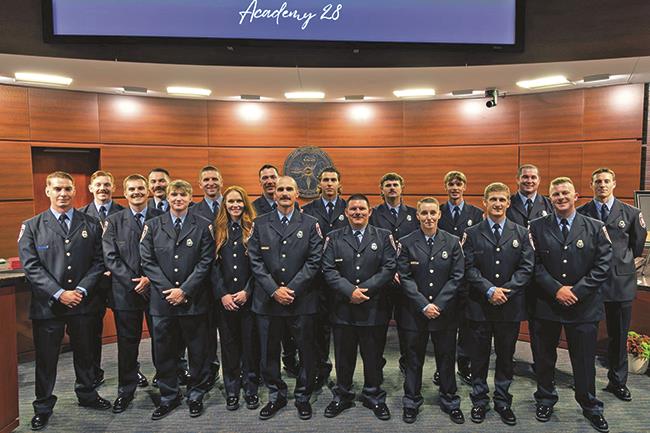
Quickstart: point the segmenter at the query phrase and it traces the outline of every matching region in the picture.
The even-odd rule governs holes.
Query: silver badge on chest
[[[472,226],[473,222],[470,218],[467,223],[468,228],[470,226]]]
[[[339,215],[338,219],[339,221],[343,221],[344,219],[344,215],[342,214],[340,215]]]
[[[514,239],[512,243],[513,248],[518,248],[519,246],[520,245],[518,240],[516,239]]]
[[[186,241],[186,244],[188,247],[192,247],[193,246],[193,242],[191,238],[188,238]]]
[[[584,247],[584,243],[583,240],[579,239],[580,240],[577,240],[576,244],[577,248],[581,248],[580,249]]]
[[[442,259],[447,259],[448,257],[448,253],[447,251],[443,251],[441,255]]]
[[[411,220],[412,222],[412,218],[411,215],[407,215],[406,220],[410,222]]]
[[[299,230],[296,235],[299,239],[303,238],[303,232],[300,230]]]
[[[548,215],[547,211],[545,210],[542,211],[542,216],[544,216],[544,217]]]
[[[373,250],[377,250],[378,248],[377,244],[376,243],[372,243],[371,245],[371,249]]]
[[[622,229],[623,229],[627,226],[626,225],[625,221],[621,220],[620,220],[618,224],[618,226]]]
[[[83,238],[88,238],[88,232],[84,229],[81,234]]]

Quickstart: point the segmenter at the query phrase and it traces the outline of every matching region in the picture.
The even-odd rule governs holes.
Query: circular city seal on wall
[[[313,146],[307,146],[296,149],[287,156],[284,165],[284,175],[290,176],[296,180],[299,190],[301,198],[312,199],[318,197],[318,176],[323,169],[333,165],[331,158],[324,151],[317,147]]]

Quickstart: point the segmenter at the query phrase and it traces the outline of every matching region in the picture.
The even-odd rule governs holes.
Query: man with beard
[[[591,186],[594,193],[593,200],[577,209],[578,212],[595,219],[599,219],[605,224],[613,245],[613,253],[609,278],[603,287],[604,303],[609,342],[608,347],[608,376],[609,382],[605,390],[610,392],[623,401],[631,401],[632,397],[626,385],[628,373],[627,339],[632,313],[632,303],[636,296],[637,286],[634,258],[642,255],[647,232],[641,211],[615,198],[613,193],[616,186],[615,173],[609,168],[598,168],[592,173]]]
[[[215,258],[215,245],[212,225],[204,219],[187,212],[192,195],[192,186],[184,180],[176,180],[169,183],[167,190],[170,211],[145,223],[140,244],[140,253],[143,272],[150,279],[151,288],[149,311],[152,317],[155,360],[161,397],[160,404],[152,414],[152,420],[160,420],[181,404],[180,384],[177,376],[178,348],[181,344],[187,347],[190,371],[187,393],[190,417],[199,417],[203,412],[203,398],[208,388],[209,371],[207,350],[209,346],[208,313],[210,307],[211,285],[210,274]]]
[[[348,221],[344,214],[346,205],[345,200],[340,197],[341,187],[340,181],[341,177],[340,172],[334,167],[325,167],[318,176],[319,183],[318,190],[321,196],[303,207],[303,212],[317,218],[325,237],[332,231],[347,226]],[[317,318],[316,333],[318,356],[318,370],[315,388],[319,389],[326,384],[332,369],[332,364],[329,358],[331,328],[329,314],[330,300],[329,291],[321,271],[314,282],[320,292],[319,314]]]
[[[148,178],[149,188],[152,197],[147,201],[147,207],[160,210],[160,211],[167,212],[169,208],[169,204],[166,198],[166,192],[167,186],[170,181],[170,176],[168,171],[163,168],[155,168],[150,171]]]
[[[612,247],[607,230],[602,222],[576,212],[577,195],[572,180],[566,177],[553,179],[550,185],[550,197],[555,213],[530,221],[530,232],[536,256],[535,281],[535,335],[536,343],[533,354],[536,368],[537,390],[534,395],[537,404],[536,419],[541,422],[549,421],[558,398],[555,382],[555,366],[557,358],[557,348],[562,328],[565,332],[573,373],[576,400],[582,409],[583,415],[597,431],[605,433],[609,431],[608,424],[603,415],[603,403],[596,398],[595,381],[595,359],[598,329],[598,322],[604,318],[603,288],[608,279],[612,257]]]
[[[457,171],[450,171],[445,175],[443,183],[448,195],[448,201],[441,206],[441,217],[437,227],[462,239],[466,229],[480,222],[483,218],[483,210],[464,201],[464,193],[467,187],[467,179],[464,173]],[[464,307],[467,294],[467,285],[463,283],[459,296],[459,319],[457,349],[457,357],[458,375],[466,384],[471,385],[472,381],[470,363],[469,330],[464,315]],[[434,383],[439,385],[439,375],[437,370],[434,376]]]
[[[253,201],[253,205],[257,216],[276,210],[277,204],[275,197],[275,191],[279,173],[276,167],[270,164],[264,164],[258,171],[260,185],[262,189],[262,195]],[[292,377],[296,377],[300,368],[299,362],[298,349],[290,331],[287,329],[284,333],[284,337],[282,341],[282,362],[287,373]],[[299,210],[299,205],[296,200],[294,207]]]
[[[346,214],[350,225],[331,232],[326,241],[323,257],[323,272],[331,293],[331,320],[333,327],[336,373],[336,384],[332,390],[334,398],[325,411],[325,416],[331,418],[354,406],[355,395],[352,391],[353,377],[359,348],[363,360],[364,382],[361,397],[364,406],[372,410],[379,420],[389,420],[391,415],[386,403],[386,393],[381,387],[383,379],[383,364],[382,360],[386,328],[392,311],[388,298],[388,290],[397,270],[395,241],[389,231],[368,224],[372,211],[366,196],[354,193],[347,201]]]
[[[134,397],[136,386],[141,383],[137,359],[142,331],[143,314],[148,304],[150,281],[142,272],[139,248],[139,242],[145,221],[162,214],[159,210],[147,207],[148,192],[146,179],[138,174],[132,174],[124,179],[123,185],[124,193],[128,203],[128,209],[109,216],[104,225],[105,229],[102,239],[104,259],[107,268],[112,274],[112,289],[108,295],[109,305],[113,311],[117,334],[118,356],[118,396],[113,405],[113,413],[119,413],[125,411]],[[147,312],[147,321],[152,335],[153,327]],[[155,353],[152,349],[152,354],[155,362]]]
[[[259,419],[266,420],[272,417],[287,404],[287,385],[282,379],[280,369],[280,343],[286,332],[290,332],[300,350],[302,360],[294,391],[295,403],[299,418],[305,420],[311,418],[312,412],[310,401],[316,373],[315,318],[318,311],[319,292],[314,288],[313,280],[320,268],[322,249],[322,237],[317,219],[296,210],[295,203],[299,193],[295,180],[287,176],[278,178],[274,196],[277,209],[256,218],[248,246],[251,268],[255,281],[252,310],[256,312],[261,346],[261,373],[269,392],[269,402],[260,410]]]
[[[92,383],[95,378],[93,352],[95,343],[94,326],[98,304],[94,301],[96,284],[104,271],[101,246],[101,227],[98,220],[75,210],[72,205],[75,194],[74,180],[70,174],[58,171],[47,175],[45,192],[50,200],[50,208],[23,223],[18,239],[18,248],[20,259],[32,292],[30,309],[35,353],[35,398],[33,405],[35,414],[31,421],[31,430],[40,430],[46,427],[58,397],[53,394],[56,378],[61,342],[66,332],[69,336],[72,349],[75,375],[75,393],[81,406],[103,410],[111,408],[110,402],[100,397]]]
[[[114,178],[110,172],[102,171],[95,171],[90,178],[89,190],[93,195],[93,201],[78,210],[99,220],[102,226],[104,226],[107,216],[117,213],[125,208],[112,200],[112,195],[115,191]],[[100,386],[104,381],[104,371],[101,367],[102,339],[103,329],[103,321],[106,310],[106,300],[111,288],[111,277],[109,271],[102,276],[97,286],[97,294],[96,301],[102,305],[99,305],[99,313],[95,318],[94,332],[95,338],[95,343],[93,352],[94,358],[95,381],[94,386]],[[147,379],[141,373],[138,378],[143,387],[147,385]]]

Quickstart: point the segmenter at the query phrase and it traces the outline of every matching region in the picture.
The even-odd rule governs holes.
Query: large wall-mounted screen
[[[517,18],[519,0],[47,0],[46,6],[51,14],[51,35],[56,37],[124,37],[200,38],[204,39],[342,42],[442,44],[469,44],[514,46],[518,43]]]

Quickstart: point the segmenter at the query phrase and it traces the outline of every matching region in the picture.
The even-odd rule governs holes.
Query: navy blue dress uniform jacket
[[[254,279],[250,267],[248,253],[243,242],[242,233],[241,229],[234,231],[228,226],[229,236],[227,240],[218,252],[213,272],[213,294],[219,306],[222,308],[221,299],[225,294],[234,294],[243,290],[248,294],[249,298],[244,307],[249,309],[251,302],[251,295],[253,291],[254,283]]]
[[[331,231],[348,226],[349,224],[345,215],[346,201],[340,197],[338,197],[331,215],[328,215],[327,210],[320,197],[302,207],[303,212],[318,219],[323,235],[327,236]]]
[[[144,275],[141,265],[139,242],[143,230],[139,227],[131,210],[126,209],[110,216],[106,220],[102,241],[105,267],[111,272],[112,289],[109,293],[108,300],[109,305],[112,309],[126,311],[136,311],[146,308],[148,300],[133,290],[137,283],[133,282],[132,278],[138,278]],[[146,221],[162,214],[162,212],[153,208],[148,208],[143,220]]]
[[[331,322],[336,325],[369,326],[387,325],[391,315],[388,292],[397,269],[396,254],[396,245],[394,239],[389,231],[367,224],[360,246],[357,241],[350,226],[331,232],[326,241],[322,263],[325,280],[332,292],[330,308],[331,314]],[[360,304],[351,304],[349,299],[356,287],[367,288],[366,294],[370,299]]]
[[[472,205],[465,201],[456,224],[454,223],[451,211],[455,207],[448,202],[446,202],[440,207],[441,217],[438,223],[438,228],[443,230],[460,238],[462,238],[464,232],[467,228],[477,224],[484,219],[483,216],[483,210],[477,207]]]
[[[62,316],[97,313],[103,304],[97,295],[96,286],[100,277],[105,271],[102,255],[101,235],[102,231],[98,220],[78,211],[74,210],[68,235],[49,209],[23,223],[18,241],[19,256],[27,279],[30,284],[32,292],[30,311],[30,318],[35,320],[56,318]],[[73,290],[77,287],[83,287],[88,293],[79,305],[70,309],[53,298],[60,289]]]
[[[419,228],[419,223],[416,217],[417,212],[415,208],[402,204],[400,204],[397,220],[392,214],[386,203],[374,207],[369,222],[372,226],[389,230],[395,239],[398,240],[411,233]]]
[[[622,302],[635,300],[637,288],[636,273],[634,258],[642,256],[645,240],[647,234],[643,217],[640,210],[619,200],[615,199],[606,222],[606,227],[612,243],[613,256],[610,268],[609,278],[603,286],[604,302]],[[593,200],[576,210],[584,215],[600,220],[596,205]]]
[[[144,273],[151,281],[149,313],[154,316],[179,316],[206,314],[210,309],[211,283],[210,275],[215,257],[215,245],[211,223],[188,212],[177,240],[171,214],[168,212],[146,222],[140,244],[140,254]],[[162,292],[171,288],[182,288],[189,302],[176,306],[169,305]]]
[[[252,310],[258,314],[272,316],[290,316],[314,314],[318,311],[318,302],[319,294],[312,282],[320,268],[323,245],[322,235],[316,218],[295,210],[287,227],[283,226],[276,211],[267,213],[256,218],[248,246],[251,267],[255,280]],[[292,304],[286,306],[276,302],[272,296],[279,286],[285,286],[294,291],[295,298]]]
[[[78,209],[79,211],[91,216],[101,221],[101,219],[94,201]],[[112,200],[109,208],[107,211],[107,216],[113,215],[125,209],[125,208],[114,200]]]
[[[545,216],[553,213],[553,208],[550,200],[546,197],[538,193],[533,202],[533,207],[531,211],[530,218],[528,218],[525,206],[517,192],[510,197],[511,204],[506,213],[507,219],[523,227],[528,227],[530,220]]]
[[[603,294],[603,287],[608,278],[612,253],[612,246],[603,223],[576,212],[566,243],[554,214],[533,220],[530,224],[530,232],[535,251],[536,261],[535,278],[535,295],[534,318],[564,323],[578,323],[595,322],[604,319]],[[578,299],[577,303],[568,307],[561,305],[555,298],[556,291],[564,285],[573,286],[572,290]]]
[[[189,209],[188,212],[193,213],[197,215],[202,217],[207,220],[211,223],[215,223],[214,222],[216,215],[210,208],[204,198],[199,202],[194,203]],[[218,213],[218,206],[217,211]]]
[[[506,321],[517,322],[527,319],[525,297],[525,291],[532,279],[535,267],[535,258],[527,229],[507,219],[501,230],[501,235],[498,244],[487,220],[468,228],[465,232],[463,247],[466,267],[465,278],[469,286],[469,292],[465,312],[467,318],[474,321]],[[488,301],[487,292],[492,287],[501,287],[511,290],[506,294],[508,301],[501,305],[493,305]]]
[[[442,230],[437,230],[432,247],[428,245],[424,234],[420,229],[400,240],[400,253],[398,257],[398,265],[402,294],[409,300],[401,304],[398,310],[397,322],[400,328],[411,331],[421,331],[426,332],[454,328],[458,327],[458,300],[464,273],[464,258],[459,238]],[[442,311],[440,316],[435,319],[428,319],[422,312],[425,306],[431,303],[435,304]]]

